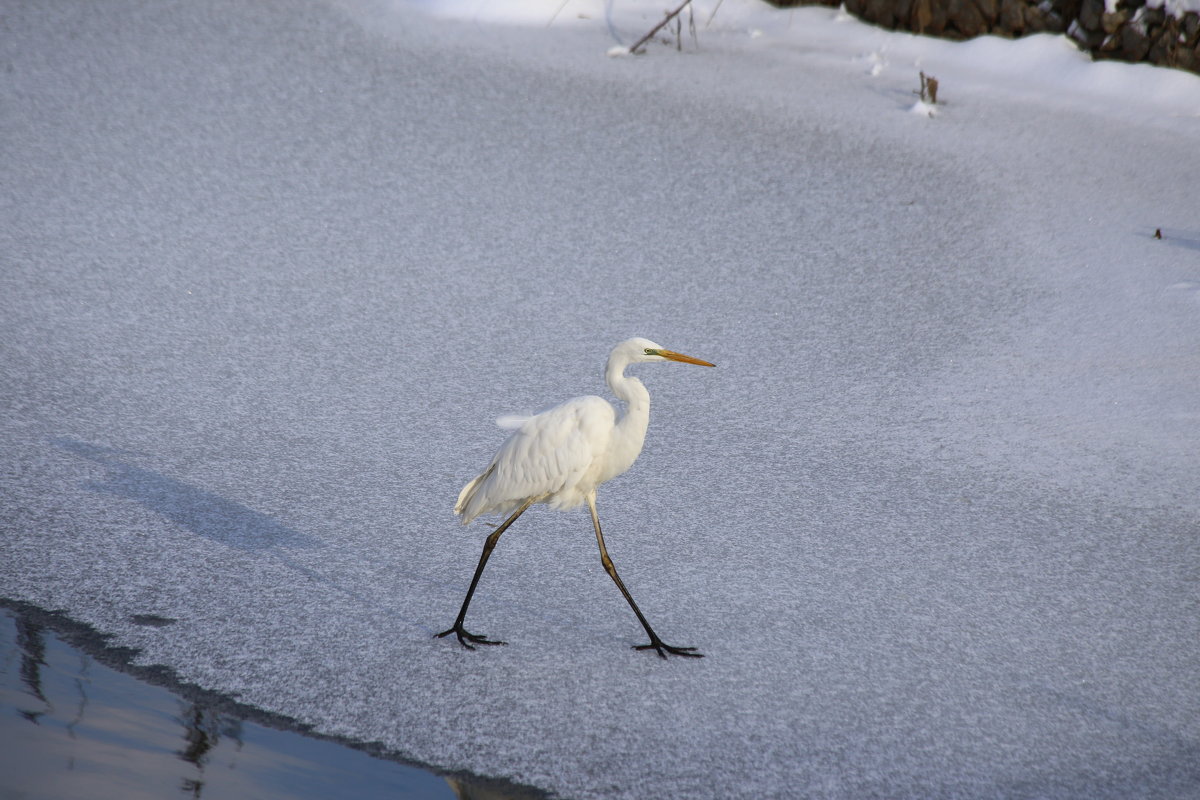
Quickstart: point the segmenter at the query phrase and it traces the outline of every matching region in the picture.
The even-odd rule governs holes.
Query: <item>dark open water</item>
[[[187,798],[225,800],[360,798],[465,799],[539,798],[545,795],[513,785],[465,776],[442,776],[368,747],[305,734],[296,722],[255,710],[222,696],[173,682],[167,670],[130,666],[131,651],[107,647],[102,636],[59,615],[0,598],[0,800],[137,800],[141,798]],[[142,624],[164,624],[170,621],[146,618]]]

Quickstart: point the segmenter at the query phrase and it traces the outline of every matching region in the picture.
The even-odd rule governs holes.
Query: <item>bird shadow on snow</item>
[[[92,444],[65,437],[50,438],[52,445],[71,454],[104,466],[109,472],[102,481],[84,481],[81,487],[96,493],[131,500],[194,533],[226,546],[257,557],[265,557],[313,581],[324,585],[364,606],[374,602],[358,590],[296,561],[287,555],[288,550],[315,549],[325,547],[320,540],[282,524],[269,516],[236,502],[154,471],[127,462],[136,453]],[[403,621],[421,634],[432,635],[433,629],[423,622],[392,612],[394,621]],[[409,575],[412,580],[428,580],[421,576]]]
[[[81,485],[90,491],[130,499],[192,532],[233,548],[245,551],[262,551],[274,548],[310,548],[323,546],[319,540],[288,527],[268,516],[216,494],[187,484],[159,473],[126,463],[119,457],[133,455],[127,451],[90,444],[67,438],[54,438],[50,441],[58,448],[106,467],[109,473],[103,481],[87,481]]]

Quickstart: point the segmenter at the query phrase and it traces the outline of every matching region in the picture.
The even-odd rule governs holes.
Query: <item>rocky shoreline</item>
[[[1096,58],[1107,58],[1179,68],[1200,73],[1200,15],[1194,9],[1175,14],[1169,0],[1107,0],[961,0],[845,0],[846,9],[860,19],[887,28],[955,39],[967,39],[986,34],[1014,37],[1035,33],[1065,33]],[[775,0],[775,5],[790,6],[817,4],[838,6],[842,0]]]

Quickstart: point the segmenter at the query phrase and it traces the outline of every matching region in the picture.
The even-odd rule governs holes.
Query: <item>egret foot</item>
[[[696,647],[675,647],[668,645],[655,637],[649,644],[632,647],[636,650],[647,650],[652,649],[656,651],[660,658],[665,660],[667,657],[666,653],[670,653],[674,655],[697,658],[703,657],[702,653],[696,652]]]
[[[460,623],[456,623],[456,625],[450,629],[435,635],[435,638],[442,638],[454,633],[459,641],[467,650],[473,650],[477,649],[467,640],[476,644],[489,645],[505,645],[507,642],[496,640],[491,640],[484,636],[473,634],[465,630]]]

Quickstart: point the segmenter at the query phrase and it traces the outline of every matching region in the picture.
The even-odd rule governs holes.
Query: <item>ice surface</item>
[[[1172,70],[1088,62],[1057,37],[948,43],[874,30],[823,8],[791,13],[729,2],[681,53],[658,45],[644,57],[605,58],[608,48],[634,42],[662,12],[646,6],[568,24],[500,26],[369,0],[286,6],[207,1],[149,4],[117,1],[103,5],[5,3],[0,92],[0,397],[1,594],[72,614],[193,682],[338,735],[379,742],[416,760],[538,785],[566,797],[1200,797],[1200,549],[1196,479],[1200,448],[1200,225],[1196,213],[1200,78]],[[456,526],[452,501],[506,435],[492,421],[603,389],[601,371],[610,346],[634,334],[718,363],[717,369],[640,368],[656,404],[642,459],[599,495],[610,553],[634,596],[667,642],[700,647],[706,659],[668,662],[630,649],[644,634],[600,566],[587,514],[532,509],[496,548],[467,625],[511,644],[473,653],[431,635],[452,622],[488,528]],[[921,70],[940,79],[938,116],[909,115]],[[130,622],[139,613],[180,620],[160,629]]]

